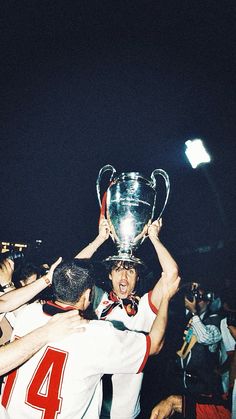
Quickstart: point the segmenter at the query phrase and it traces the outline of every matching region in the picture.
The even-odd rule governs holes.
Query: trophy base
[[[123,253],[125,254],[120,254],[112,256],[110,256],[104,260],[103,259],[103,263],[108,263],[118,261],[124,261],[131,262],[137,264],[139,264],[145,266],[144,262],[140,259],[132,255]]]

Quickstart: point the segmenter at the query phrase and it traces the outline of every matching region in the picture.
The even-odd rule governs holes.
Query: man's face
[[[114,267],[109,275],[109,278],[112,282],[112,286],[113,290],[118,297],[123,299],[126,298],[133,292],[136,285],[137,277],[137,273],[136,269],[132,267],[128,268],[128,269],[123,266],[122,262],[119,262],[117,266]]]

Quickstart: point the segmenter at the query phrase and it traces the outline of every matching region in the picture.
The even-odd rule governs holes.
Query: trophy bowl
[[[100,171],[96,183],[98,200],[101,208],[101,215],[106,217],[110,226],[111,236],[118,250],[118,254],[105,259],[108,261],[114,260],[124,260],[142,264],[141,260],[135,257],[134,253],[144,240],[149,226],[153,220],[155,211],[157,198],[156,181],[156,176],[161,175],[165,180],[166,192],[166,196],[164,204],[158,218],[160,218],[166,205],[169,195],[170,186],[169,182],[169,178],[166,172],[161,169],[156,169],[152,172],[150,180],[138,172],[132,172],[122,173],[115,177],[116,171],[112,165],[106,165]],[[110,183],[101,201],[100,187],[102,175],[107,171],[111,171]]]

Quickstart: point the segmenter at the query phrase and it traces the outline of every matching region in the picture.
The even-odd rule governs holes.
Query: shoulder
[[[41,312],[42,312],[42,304],[39,302],[37,301],[33,302],[34,303],[24,305],[21,309],[17,314],[17,318],[21,319],[22,318],[26,317],[27,316],[31,316],[35,314],[33,313],[37,314]]]
[[[86,331],[94,337],[95,335],[99,335],[99,339],[101,340],[105,338],[108,334],[109,338],[114,332],[115,334],[116,329],[113,324],[113,323],[109,321],[97,320],[91,320],[86,327]]]
[[[158,311],[156,307],[152,302],[152,298],[153,290],[151,290],[143,295],[140,299],[139,304],[140,310],[142,310],[156,314],[157,314],[157,310]]]
[[[22,336],[39,327],[46,323],[48,320],[48,316],[45,316],[42,309],[42,305],[38,302],[34,302],[34,303],[24,306],[20,312],[18,313],[14,327],[14,334],[18,336]]]

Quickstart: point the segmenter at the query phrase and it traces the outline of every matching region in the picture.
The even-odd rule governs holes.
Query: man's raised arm
[[[156,317],[152,325],[149,335],[151,339],[150,355],[154,355],[159,353],[163,346],[168,319],[168,309],[171,298],[175,295],[178,290],[179,286],[180,278],[178,277],[173,283],[169,285],[167,281],[163,281],[162,297],[159,309]]]
[[[100,222],[99,225],[99,232],[96,238],[83,249],[75,256],[75,258],[82,259],[90,259],[93,255],[98,249],[109,237],[110,233],[110,229],[108,223],[108,221],[103,217]]]
[[[162,275],[156,284],[152,292],[151,300],[153,305],[158,309],[162,298],[162,289],[163,291],[162,282],[166,281],[169,285],[174,283],[178,277],[179,273],[178,270],[178,266],[176,262],[167,249],[162,243],[159,238],[159,234],[162,226],[162,219],[160,219],[155,221],[149,226],[148,231],[148,236],[154,247],[160,264],[162,269]]]

